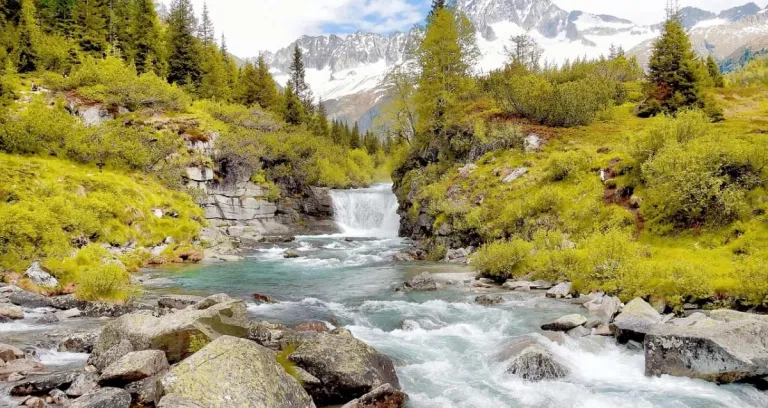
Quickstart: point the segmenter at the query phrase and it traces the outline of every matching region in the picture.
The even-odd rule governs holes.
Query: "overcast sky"
[[[422,22],[432,0],[213,0],[206,0],[218,35],[223,31],[226,35],[230,51],[241,57],[257,56],[260,50],[275,50],[286,46],[303,34],[313,35],[334,33],[343,34],[359,30],[386,33],[397,30],[407,30],[416,23]],[[598,14],[608,14],[628,19],[640,24],[655,24],[663,19],[666,0],[553,0],[556,4],[567,11],[580,10]],[[694,6],[715,12],[749,2],[749,0],[680,0],[681,7]],[[205,0],[192,0],[198,16]],[[767,0],[755,1],[762,7],[766,6]],[[171,0],[161,0],[168,4]]]

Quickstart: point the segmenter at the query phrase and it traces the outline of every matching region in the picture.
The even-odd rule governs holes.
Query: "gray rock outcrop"
[[[559,318],[550,323],[542,325],[541,328],[542,330],[555,331],[568,331],[577,327],[582,326],[587,323],[588,319],[584,316],[577,314],[571,314]]]
[[[68,408],[129,408],[131,403],[131,396],[127,391],[117,388],[112,388],[109,387],[96,390],[86,394],[73,401]]]
[[[115,362],[106,367],[99,378],[99,385],[107,385],[120,386],[151,377],[161,372],[170,368],[164,352],[160,350],[142,350],[144,351],[131,352],[123,356]]]
[[[658,376],[663,374],[696,378],[722,383],[728,383],[762,377],[768,375],[768,322],[752,320],[738,320],[711,325],[688,326],[660,325],[655,327],[645,336],[645,373],[649,376]]]
[[[616,316],[611,326],[618,340],[622,343],[632,340],[642,342],[645,335],[655,326],[661,322],[662,317],[655,309],[642,299],[637,298],[627,303],[624,307],[619,315]]]
[[[402,408],[408,400],[408,395],[397,389],[396,389],[389,384],[385,384],[376,388],[370,392],[357,399],[353,400],[341,407],[343,408]]]
[[[40,263],[36,261],[26,270],[25,275],[36,284],[43,287],[56,287],[58,284],[58,280],[50,274],[42,269]]]

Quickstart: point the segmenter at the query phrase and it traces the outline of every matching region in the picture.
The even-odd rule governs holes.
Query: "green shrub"
[[[298,348],[298,344],[293,344],[286,346],[283,350],[276,354],[276,361],[284,370],[288,374],[298,381],[301,384],[303,384],[303,380],[298,373],[296,364],[292,362],[288,357]]]
[[[592,290],[601,290],[611,293],[619,293],[626,277],[631,275],[637,266],[640,250],[638,246],[632,239],[631,235],[621,230],[613,229],[606,232],[596,232],[580,243],[580,248],[583,252],[582,263],[581,267],[573,270],[572,279],[575,289],[584,292],[588,292]]]
[[[518,239],[508,241],[496,241],[485,245],[481,247],[472,259],[472,264],[477,271],[483,276],[501,282],[505,281],[523,273],[526,262],[530,256],[533,245],[525,241]]]
[[[547,180],[555,182],[562,181],[588,171],[590,164],[590,158],[585,152],[575,151],[561,152],[552,153],[546,165],[547,169]]]
[[[79,271],[77,279],[76,295],[79,299],[90,300],[124,301],[133,297],[137,294],[137,288],[131,284],[129,274],[119,265],[115,263],[106,263],[93,268],[85,268]]]

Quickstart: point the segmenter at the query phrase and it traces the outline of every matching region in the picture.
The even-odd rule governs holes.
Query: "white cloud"
[[[423,12],[413,4],[421,4],[421,9],[428,8],[429,0],[207,0],[208,6],[218,34],[225,32],[231,53],[241,56],[256,56],[260,50],[274,50],[284,47],[302,35],[323,35],[323,26],[338,25],[349,31],[361,30],[385,33],[397,30],[407,30],[414,24],[424,20]],[[580,10],[600,14],[610,14],[644,24],[653,24],[663,19],[666,0],[552,0],[565,10]],[[681,6],[691,5],[705,9],[717,11],[750,1],[746,0],[680,0]],[[196,13],[200,13],[205,0],[192,0]],[[759,5],[764,6],[767,0],[759,0]],[[159,0],[168,4],[171,0]]]

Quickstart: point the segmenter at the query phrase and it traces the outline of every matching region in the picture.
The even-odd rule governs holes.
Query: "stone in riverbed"
[[[127,391],[117,388],[112,388],[109,387],[96,390],[82,396],[72,402],[67,408],[129,408],[131,403],[131,396]]]
[[[567,297],[570,293],[572,284],[569,282],[564,282],[556,285],[550,289],[546,293],[546,297],[550,298],[554,298],[558,299]]]
[[[101,371],[118,360],[123,356],[134,351],[134,348],[130,341],[126,339],[122,339],[116,344],[104,352],[94,353],[88,358],[87,363],[96,367],[98,371]]]
[[[72,318],[78,317],[82,314],[80,310],[76,308],[71,309],[59,311],[54,313],[55,316],[58,321],[63,321]]]
[[[662,325],[656,326],[645,337],[645,373],[649,376],[670,375],[697,378],[720,383],[728,383],[759,378],[768,375],[768,322],[743,320],[712,325],[686,326]]]
[[[16,396],[40,395],[48,393],[54,389],[67,389],[70,385],[79,374],[77,371],[66,371],[45,375],[30,377],[13,385],[10,389],[10,394]]]
[[[103,370],[98,383],[103,386],[108,385],[120,386],[150,377],[170,368],[164,352],[159,350],[144,350],[126,354]]]
[[[619,311],[620,310],[621,302],[618,297],[603,296],[584,304],[584,307],[591,313],[599,317],[604,323],[610,323]]]
[[[411,291],[434,291],[438,289],[437,284],[429,272],[424,272],[410,279],[397,288],[396,291],[410,292]]]
[[[171,369],[162,379],[163,393],[177,395],[188,398],[205,406],[268,408],[315,408],[312,400],[297,381],[289,375],[276,363],[274,353],[252,341],[226,336],[221,336],[190,357]],[[166,404],[163,397],[161,405]]]
[[[0,344],[0,359],[4,362],[8,362],[13,360],[20,359],[24,358],[25,354],[22,350],[14,346],[4,344]]]
[[[370,392],[357,399],[350,401],[341,408],[400,408],[405,406],[405,404],[408,400],[408,395],[396,389],[389,384],[385,384],[376,388]]]
[[[99,336],[99,331],[93,331],[91,332],[71,334],[64,338],[58,345],[58,351],[61,352],[86,353],[91,353],[96,342]]]
[[[642,342],[646,334],[655,326],[661,323],[662,317],[657,311],[641,298],[636,298],[628,303],[614,320],[611,326],[620,343],[625,343],[630,340]]]
[[[305,322],[300,324],[296,326],[295,330],[299,332],[308,332],[323,333],[329,331],[328,327],[325,323],[320,321],[315,321],[311,322]]]
[[[283,257],[287,259],[292,259],[299,258],[301,255],[297,250],[288,248],[284,252]]]
[[[542,325],[541,328],[542,330],[555,331],[568,331],[577,327],[584,325],[588,320],[586,317],[578,314],[572,314],[561,317],[550,323]]]
[[[196,304],[205,299],[201,296],[185,295],[164,295],[159,298],[157,302],[159,307],[171,309],[184,309],[189,306]]]
[[[2,296],[15,305],[30,308],[52,307],[52,302],[45,296],[24,290],[15,286],[8,286],[1,289]]]
[[[2,303],[4,304],[0,304],[0,317],[4,317],[13,320],[19,320],[24,318],[24,310],[22,307],[6,303]]]
[[[99,376],[95,373],[89,372],[82,372],[75,378],[70,386],[66,391],[67,396],[75,398],[79,397],[88,393],[94,390],[98,387],[97,381]]]
[[[504,298],[500,296],[488,295],[482,295],[475,298],[475,302],[480,305],[488,306],[493,305],[504,303]]]
[[[391,359],[356,338],[347,330],[338,329],[331,333],[324,333],[311,340],[304,341],[288,358],[297,365],[321,381],[321,386],[305,386],[317,404],[324,405],[341,404],[362,396],[383,384],[391,384],[396,390],[401,387]]]
[[[545,348],[538,344],[530,344],[521,350],[514,356],[507,369],[507,373],[511,374],[525,380],[533,382],[563,378],[569,374],[569,370],[565,365],[561,363]]]
[[[725,322],[742,321],[746,320],[751,321],[759,321],[768,322],[768,315],[760,315],[758,314],[741,312],[733,310],[725,309],[721,309],[719,310],[714,310],[709,312],[709,317],[715,320]]]
[[[160,381],[161,375],[151,377],[131,383],[125,386],[124,389],[130,393],[134,402],[143,406],[153,406],[157,404],[162,395],[162,390],[160,386]]]
[[[279,302],[275,299],[275,298],[271,296],[258,293],[253,293],[252,296],[253,300],[261,304],[274,304]]]
[[[10,381],[14,379],[23,379],[19,376],[23,377],[31,373],[35,373],[44,370],[45,367],[40,363],[36,361],[24,358],[25,359],[18,359],[10,361],[0,368],[0,381]]]

